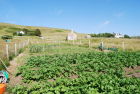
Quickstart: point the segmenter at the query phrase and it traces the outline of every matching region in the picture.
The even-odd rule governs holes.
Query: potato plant
[[[21,75],[23,77],[22,81],[28,85],[26,86],[21,85],[15,86],[12,90],[14,94],[101,94],[139,94],[140,92],[140,79],[135,77],[131,78],[132,77],[126,77],[124,74],[124,67],[127,67],[140,66],[140,52],[111,52],[107,53],[99,52],[87,52],[89,53],[84,53],[56,55],[55,55],[33,56],[29,58],[27,63],[19,68],[17,75]]]

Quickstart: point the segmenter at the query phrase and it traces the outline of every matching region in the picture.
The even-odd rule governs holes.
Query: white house
[[[77,36],[72,30],[69,34],[68,32],[67,40],[77,40]]]
[[[17,33],[16,31],[17,35],[21,34],[24,35],[26,33],[23,31],[17,31]]]
[[[124,38],[124,35],[123,35],[119,33],[115,33],[115,38]]]

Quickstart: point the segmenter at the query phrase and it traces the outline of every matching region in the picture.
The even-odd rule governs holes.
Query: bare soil
[[[79,76],[74,74],[72,75],[68,78],[75,79],[79,77]]]
[[[48,82],[54,82],[56,80],[53,79],[49,79]]]
[[[125,74],[125,76],[130,77],[135,77],[140,78],[140,66],[136,66],[132,68],[124,68]]]

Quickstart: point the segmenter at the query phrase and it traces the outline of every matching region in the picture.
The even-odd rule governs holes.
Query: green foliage
[[[4,40],[8,39],[12,39],[13,37],[9,35],[3,35],[1,38]]]
[[[124,35],[124,38],[130,38],[130,36],[126,35]]]
[[[29,30],[25,28],[24,27],[22,31],[26,32],[25,33],[26,35],[29,31]]]
[[[31,30],[24,28],[23,29],[19,28],[9,28],[11,29],[7,32],[12,32],[14,36],[41,36],[41,32],[40,29],[32,30]],[[24,31],[26,33],[24,35],[19,33],[18,35],[17,32],[18,31]]]
[[[26,48],[20,48],[18,51],[19,54],[25,51],[23,50]]]
[[[90,52],[86,53],[69,54],[59,55],[61,54],[56,55],[34,56],[30,57],[25,65],[19,68],[17,75],[20,75],[24,78],[21,80],[27,84],[29,84],[29,88],[21,85],[14,88],[13,89],[13,93],[16,94],[22,94],[24,91],[24,94],[100,94],[98,93],[107,94],[139,94],[140,92],[140,79],[138,78],[128,78],[124,76],[124,73],[123,68],[126,67],[140,66],[140,52],[119,52],[111,53],[93,52]],[[71,76],[75,75],[76,77],[74,78]],[[48,81],[51,79],[53,81]]]
[[[6,66],[9,66],[10,64],[8,59],[6,58],[2,58],[3,61]],[[0,60],[0,70],[6,69],[5,68],[1,62]]]
[[[31,45],[29,48],[29,52],[32,53],[38,53],[43,52],[43,48],[44,50],[43,46],[45,45]]]
[[[9,59],[10,61],[14,59],[15,55],[14,53],[11,53],[9,57]]]
[[[35,30],[35,35],[37,36],[41,36],[41,31],[38,29]]]
[[[108,33],[100,33],[98,34],[90,34],[92,38],[93,37],[114,37],[114,34]]]

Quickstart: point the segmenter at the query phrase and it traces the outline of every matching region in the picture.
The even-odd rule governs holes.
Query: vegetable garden
[[[105,94],[140,94],[140,78],[132,77],[126,77],[125,74],[124,69],[125,67],[129,67],[140,66],[140,52],[110,52],[106,53],[100,52],[84,52],[86,53],[61,54],[51,55],[35,56],[31,56],[24,65],[20,67],[16,75],[18,76],[20,75],[22,76],[22,80],[24,83],[24,85],[18,85],[11,89],[14,94],[100,94],[98,93]]]

